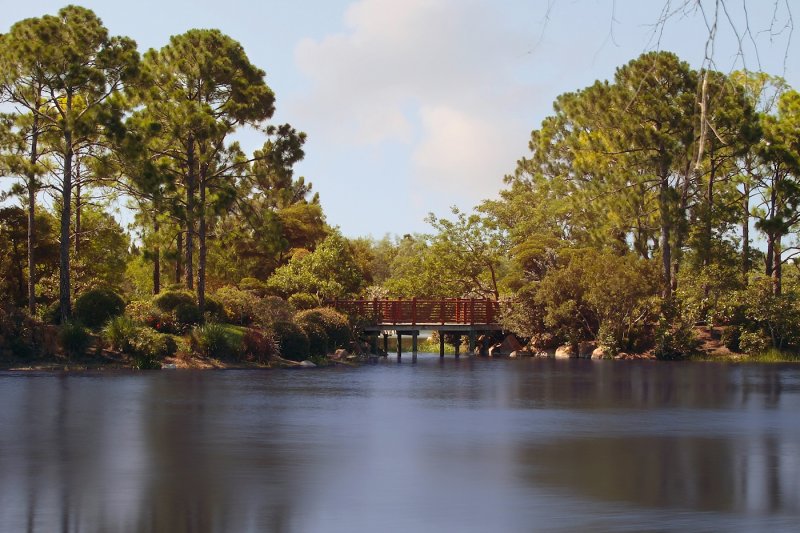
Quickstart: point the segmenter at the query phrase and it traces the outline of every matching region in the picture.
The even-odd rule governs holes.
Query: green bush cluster
[[[247,329],[242,338],[241,347],[241,351],[242,355],[246,360],[258,362],[264,362],[277,353],[278,349],[270,335],[268,335],[261,331],[254,329]]]
[[[308,328],[319,326],[327,337],[328,343],[327,349],[331,351],[340,348],[347,348],[351,340],[351,331],[347,317],[334,309],[322,307],[298,312],[295,316],[295,322],[308,332]]]
[[[30,358],[40,354],[46,349],[45,342],[46,333],[45,327],[39,320],[32,318],[26,313],[14,307],[0,307],[0,355],[7,351],[13,356],[23,358]]]
[[[177,342],[171,335],[159,333],[151,328],[141,324],[126,316],[121,316],[110,320],[103,329],[103,340],[114,349],[131,355],[133,359],[133,366],[140,369],[160,368],[162,359],[174,355],[177,350]]]
[[[287,302],[295,309],[299,311],[311,309],[318,307],[320,305],[320,301],[317,296],[307,293],[300,292],[292,294],[288,297]]]
[[[89,332],[80,322],[68,322],[62,326],[59,335],[59,342],[62,349],[68,356],[79,356],[84,355],[91,342],[91,337]]]
[[[298,325],[292,322],[278,322],[273,325],[273,333],[278,344],[278,348],[280,355],[284,358],[297,361],[307,360],[310,355],[310,345],[309,338],[302,328]]]
[[[197,327],[192,331],[191,338],[191,346],[194,351],[205,356],[222,359],[238,358],[242,352],[244,332],[239,329],[223,324],[211,322]]]
[[[104,325],[109,319],[123,314],[126,306],[125,302],[121,296],[109,288],[100,287],[90,289],[79,295],[75,302],[75,307],[74,311],[76,319],[80,321],[86,326],[90,328],[98,328]]]

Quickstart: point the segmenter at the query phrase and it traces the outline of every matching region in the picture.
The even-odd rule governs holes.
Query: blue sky
[[[278,97],[274,123],[288,122],[308,134],[306,158],[296,169],[318,190],[328,221],[349,236],[401,234],[429,230],[423,219],[430,212],[446,216],[452,204],[467,209],[499,192],[504,174],[513,172],[516,160],[527,154],[528,133],[549,113],[555,96],[613,76],[614,69],[649,49],[671,50],[698,68],[704,59],[707,30],[699,10],[676,13],[657,40],[653,28],[664,5],[679,6],[683,0],[548,0],[297,0],[157,1],[119,2],[106,0],[80,2],[100,16],[112,34],[134,37],[142,51],[165,44],[170,36],[194,28],[218,28],[241,42],[251,61],[267,72],[267,81]],[[757,52],[747,39],[744,46],[746,67],[785,76],[791,85],[800,88],[800,54],[787,54],[787,33],[769,32],[772,2],[747,0]],[[55,12],[66,3],[44,0],[29,3],[1,1],[0,32],[21,18]],[[717,69],[724,71],[743,67],[729,23],[721,23],[713,55]],[[254,149],[264,140],[245,132],[240,138],[246,149]],[[741,2],[736,1],[730,14],[742,32]],[[800,13],[800,4],[789,0],[796,18]],[[779,24],[787,19],[779,12]]]

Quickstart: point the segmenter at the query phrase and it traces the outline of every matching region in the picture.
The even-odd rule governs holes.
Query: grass
[[[746,363],[800,363],[800,354],[785,352],[773,348],[766,351],[750,355],[746,354],[715,355],[705,354],[698,354],[691,357],[690,361],[709,362],[723,362]]]

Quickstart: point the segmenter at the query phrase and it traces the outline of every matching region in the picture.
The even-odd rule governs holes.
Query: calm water
[[[322,369],[287,371],[167,371],[144,373],[0,373],[0,530],[53,532],[180,531],[367,531],[711,531],[796,531],[800,525],[800,367],[535,360],[445,360],[425,355],[413,366],[408,358],[355,369]]]

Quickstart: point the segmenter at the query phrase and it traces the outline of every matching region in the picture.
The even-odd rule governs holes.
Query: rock
[[[313,368],[318,366],[309,360],[305,360],[301,362],[300,362],[299,366],[302,367],[309,368]]]
[[[591,359],[602,359],[606,358],[609,354],[607,348],[603,346],[598,346],[592,351],[591,355]]]
[[[554,355],[555,358],[570,358],[577,357],[571,345],[564,345],[557,348]]]
[[[162,369],[177,369],[177,365],[173,363],[167,363],[169,364],[164,364],[162,365]]]
[[[333,359],[340,359],[348,357],[350,355],[348,351],[345,349],[340,348],[335,351],[330,357]]]
[[[585,341],[579,343],[578,352],[578,358],[591,358],[594,350],[597,348],[597,344],[594,342],[589,342]]]
[[[514,335],[510,334],[509,333],[501,343],[496,344],[490,348],[488,352],[490,357],[503,356],[510,356],[511,353],[524,349],[524,347]]]
[[[524,357],[528,357],[533,356],[532,352],[526,348],[521,348],[523,349],[513,351],[509,355],[510,358]]]

